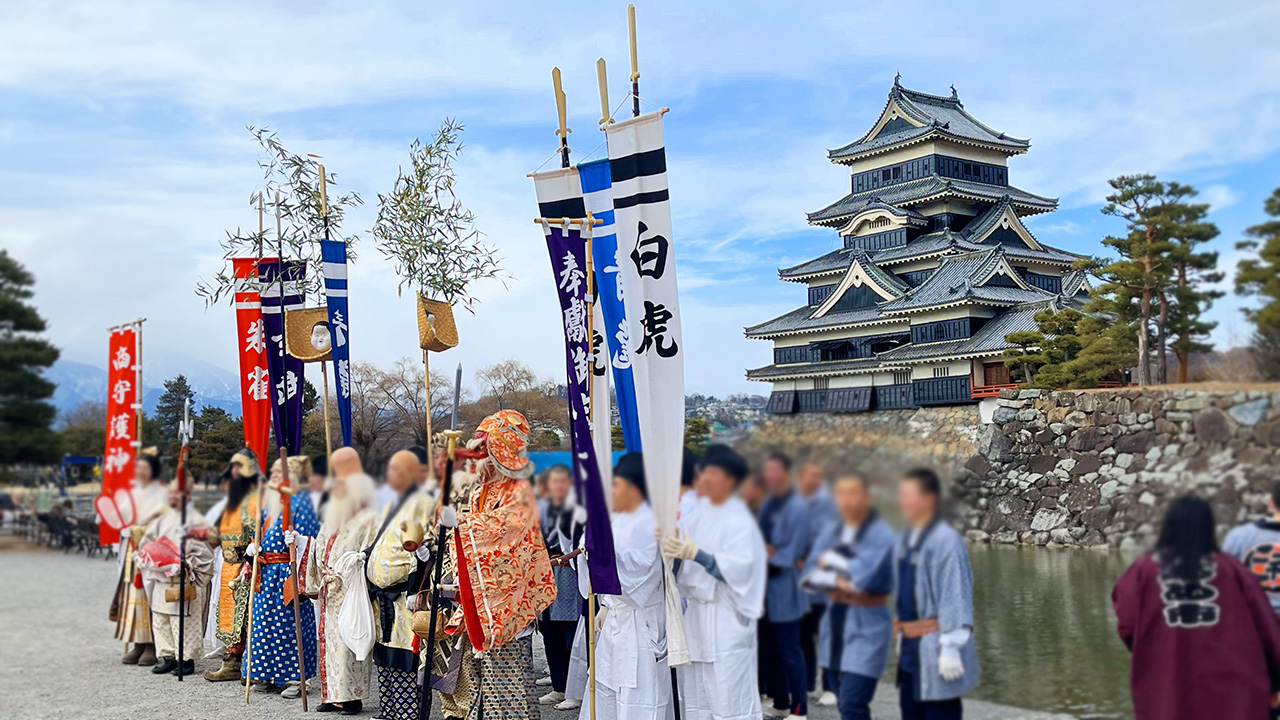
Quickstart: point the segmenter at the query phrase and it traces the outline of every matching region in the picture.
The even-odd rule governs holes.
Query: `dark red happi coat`
[[[1162,576],[1157,562],[1150,554],[1137,560],[1117,582],[1112,595],[1120,636],[1132,653],[1131,690],[1137,720],[1261,719],[1268,717],[1271,691],[1280,681],[1280,624],[1257,580],[1237,560],[1219,552],[1198,582],[1186,583]]]

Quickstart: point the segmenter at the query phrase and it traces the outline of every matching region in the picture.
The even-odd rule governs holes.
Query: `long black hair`
[[[1156,545],[1156,555],[1163,573],[1185,581],[1195,581],[1200,577],[1206,560],[1219,550],[1215,532],[1216,524],[1212,508],[1204,499],[1188,495],[1177,498],[1169,507],[1164,518]]]

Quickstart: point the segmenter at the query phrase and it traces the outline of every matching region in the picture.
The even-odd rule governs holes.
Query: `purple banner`
[[[285,353],[283,315],[281,308],[280,264],[274,259],[259,262],[258,272],[265,337],[268,372],[273,387],[272,419],[277,448],[281,437],[286,438],[288,454],[293,455],[300,453],[303,421],[302,388],[305,363]],[[284,261],[284,309],[297,309],[303,307],[302,282],[305,272],[305,264],[293,261]],[[271,463],[261,458],[264,472],[270,467]]]
[[[620,594],[609,511],[604,494],[604,487],[591,436],[589,382],[592,364],[588,328],[587,268],[585,243],[577,229],[543,225],[545,233],[565,331],[568,398],[569,402],[571,446],[576,491],[588,514],[584,538],[592,590],[596,594]]]

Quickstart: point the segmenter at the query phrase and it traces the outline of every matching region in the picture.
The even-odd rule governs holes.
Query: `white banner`
[[[632,356],[632,365],[648,495],[659,528],[665,536],[674,533],[680,490],[684,427],[684,393],[683,348],[670,215],[661,111],[606,126],[619,256],[627,258],[620,269]],[[668,567],[666,571],[668,663],[673,667],[690,662],[683,631],[681,605]]]

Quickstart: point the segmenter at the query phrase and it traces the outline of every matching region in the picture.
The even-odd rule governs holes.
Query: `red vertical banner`
[[[134,463],[138,446],[137,438],[139,393],[137,368],[138,330],[133,325],[113,330],[109,340],[106,434],[102,471],[102,498],[113,499],[118,490],[129,491],[134,474]],[[122,512],[126,525],[132,515],[131,511],[121,509],[114,513],[100,514],[100,544],[113,544],[118,541]]]
[[[233,258],[233,268],[236,281],[234,297],[237,323],[237,339],[239,351],[242,412],[245,445],[255,453],[261,467],[267,457],[267,452],[271,419],[271,385],[267,369],[266,342],[260,296],[257,281],[257,268],[260,258]]]

